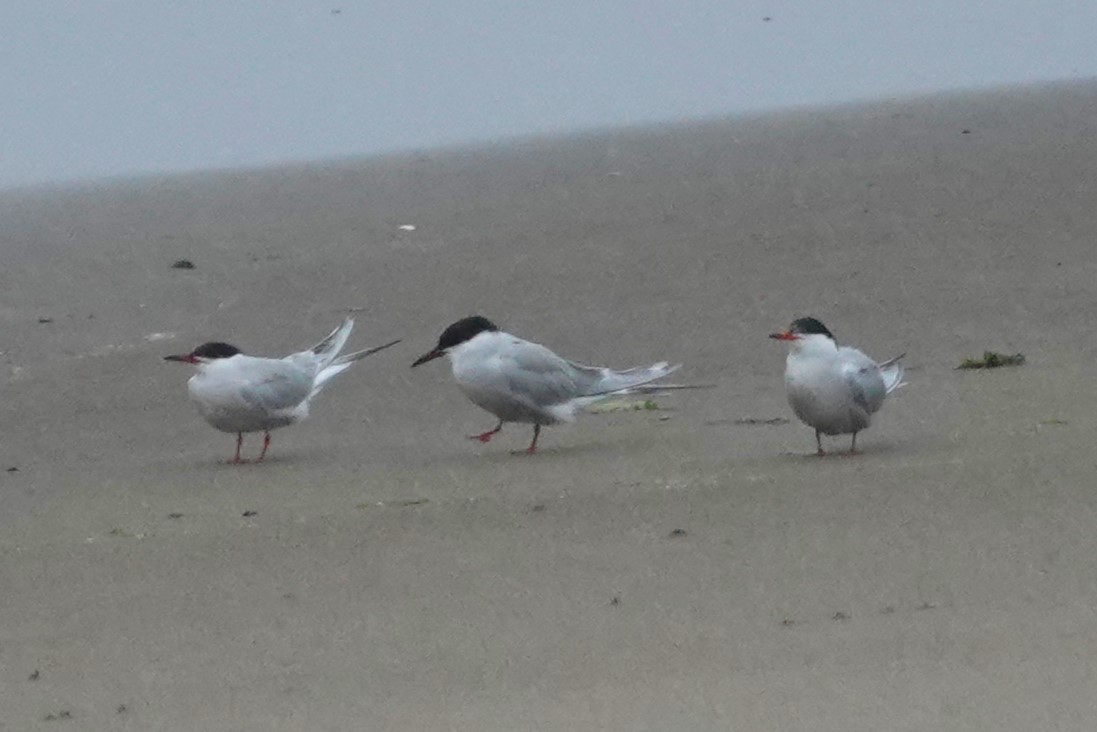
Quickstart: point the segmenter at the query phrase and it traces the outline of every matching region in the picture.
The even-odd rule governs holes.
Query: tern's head
[[[442,333],[435,348],[417,359],[411,366],[414,367],[443,356],[453,348],[472,339],[481,333],[499,331],[498,327],[484,316],[471,316],[462,319],[448,326]]]
[[[793,321],[787,330],[770,334],[770,338],[789,342],[790,346],[797,351],[806,348],[821,348],[832,350],[837,347],[834,336],[822,322],[812,317],[804,317]]]
[[[190,353],[186,354],[165,356],[165,360],[182,362],[194,364],[207,364],[218,360],[232,357],[241,353],[239,349],[233,345],[221,342],[207,342],[196,348]]]

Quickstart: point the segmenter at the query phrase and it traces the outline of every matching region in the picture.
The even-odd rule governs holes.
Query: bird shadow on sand
[[[555,464],[562,460],[570,460],[599,454],[616,456],[623,450],[647,450],[646,444],[620,443],[612,440],[538,445],[536,452],[530,455],[526,451],[524,441],[518,440],[515,446],[497,438],[488,445],[467,446],[463,451],[460,444],[448,451],[421,459],[420,465],[433,466],[482,466],[486,464],[504,466],[549,463]]]
[[[245,471],[291,467],[323,466],[330,463],[330,456],[322,452],[311,452],[306,449],[284,449],[277,453],[267,455],[261,462],[252,457],[242,457],[239,462],[234,462],[231,458],[217,455],[199,456],[192,454],[180,455],[172,467],[201,468],[222,471],[240,470]]]
[[[884,456],[901,453],[896,444],[888,442],[881,442],[858,447],[855,452],[851,452],[848,447],[827,449],[821,454],[814,450],[801,452],[797,451],[785,451],[780,453],[780,457],[808,461],[853,460],[871,459],[878,456]]]

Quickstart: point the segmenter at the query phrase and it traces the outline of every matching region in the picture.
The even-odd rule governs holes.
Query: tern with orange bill
[[[852,434],[850,453],[855,453],[857,433],[869,427],[872,415],[880,410],[887,396],[902,384],[904,370],[901,361],[904,354],[879,364],[857,349],[838,345],[831,331],[820,321],[811,317],[796,319],[787,330],[771,334],[770,338],[787,342],[790,347],[786,363],[785,380],[788,401],[797,417],[816,431],[817,455],[825,455],[820,435]]]

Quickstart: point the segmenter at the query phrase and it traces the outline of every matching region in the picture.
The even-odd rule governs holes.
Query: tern
[[[353,329],[354,319],[346,318],[341,325],[314,347],[279,359],[245,356],[238,347],[222,342],[206,342],[187,354],[166,356],[165,360],[188,363],[197,366],[197,372],[188,380],[188,392],[204,419],[216,429],[237,435],[236,448],[232,463],[242,463],[240,455],[244,433],[262,431],[264,435],[262,450],[255,462],[263,461],[271,441],[270,430],[300,422],[308,416],[310,402],[333,377],[346,370],[356,361],[396,344],[398,340],[376,347],[338,356]]]
[[[788,401],[797,417],[816,431],[818,455],[825,455],[820,435],[852,434],[850,453],[856,453],[856,434],[869,426],[871,415],[880,410],[887,395],[902,385],[904,370],[900,360],[905,354],[881,363],[876,362],[855,348],[839,346],[830,330],[820,321],[811,317],[796,319],[787,330],[771,334],[770,338],[787,341],[790,347],[786,363],[785,380]]]
[[[676,371],[681,366],[663,362],[622,371],[578,364],[563,358],[547,348],[502,331],[484,316],[471,316],[453,323],[443,331],[435,348],[416,360],[412,368],[446,355],[450,358],[453,375],[460,389],[473,403],[496,416],[499,421],[493,429],[469,437],[485,443],[501,431],[504,423],[533,423],[533,438],[525,453],[534,455],[541,426],[574,421],[578,413],[585,407],[609,396],[689,387],[674,385],[645,386]]]

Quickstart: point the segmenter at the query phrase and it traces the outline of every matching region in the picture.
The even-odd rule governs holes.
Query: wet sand
[[[1093,307],[1097,278],[1097,85],[1083,84],[930,98],[310,167],[149,180],[0,194],[2,422],[0,459],[0,729],[181,730],[924,730],[1091,729],[1097,714],[1095,417]],[[685,363],[679,379],[716,387],[657,398],[661,409],[588,415],[574,426],[545,429],[536,458],[511,456],[529,440],[529,427],[511,426],[487,446],[463,438],[494,423],[457,393],[444,363],[407,368],[449,322],[475,311],[577,360],[625,367],[664,358]],[[228,467],[234,439],[205,425],[186,399],[187,368],[160,359],[215,338],[269,356],[312,345],[353,308],[358,322],[351,348],[405,339],[342,376],[317,400],[308,423],[276,432],[267,464]],[[819,316],[839,337],[881,359],[907,351],[908,384],[889,400],[854,457],[812,458],[813,432],[790,417],[781,382],[785,349],[765,336],[804,314]],[[986,350],[1026,354],[1025,366],[974,373],[953,368]]]

